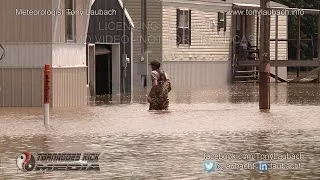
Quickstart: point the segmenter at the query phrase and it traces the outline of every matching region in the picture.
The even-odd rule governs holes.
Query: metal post
[[[123,43],[122,41],[123,47],[123,56],[121,56],[122,62],[122,63],[126,63],[126,59],[124,58],[126,58],[125,53],[126,55],[126,13],[125,15],[126,7],[126,0],[124,0],[123,3],[123,37],[122,39]],[[126,64],[122,64],[123,70],[122,76],[123,90],[123,97],[127,96],[126,95],[126,69],[127,71],[126,66]]]
[[[51,74],[51,69],[50,65],[46,64],[44,67],[44,123],[45,127],[48,127],[49,125],[49,116],[50,92]]]
[[[257,22],[256,31],[256,45],[258,50],[259,48],[259,43],[260,45],[259,40],[259,31],[260,25],[259,27],[260,23],[260,22],[259,18],[261,17],[257,16],[257,20],[256,24]]]
[[[260,33],[259,35],[260,23],[260,17],[261,16],[257,15],[256,24],[256,45],[255,45],[257,50],[259,50],[258,53],[260,50],[258,49],[260,49],[259,45],[260,45],[259,41],[259,37]],[[259,61],[260,59],[260,54],[256,54],[257,57],[256,57]],[[258,69],[257,66],[254,66],[254,70],[256,71]],[[259,78],[259,76],[258,72],[253,73],[258,76]]]
[[[320,62],[320,15],[318,15],[318,39],[317,43],[318,55],[318,59]],[[318,71],[318,83],[320,83],[320,71]]]
[[[146,40],[147,32],[147,28],[146,23],[147,19],[146,15],[147,16],[146,10],[147,6],[147,1],[145,0],[141,0],[141,39],[144,41],[141,41],[141,53],[144,58],[146,58],[145,53],[147,50],[146,41],[147,39]]]
[[[300,61],[301,57],[301,17],[302,16],[298,15],[298,21],[297,34],[298,32],[297,36],[298,34],[297,45],[297,60]],[[301,76],[300,75],[300,67],[299,65],[297,72],[297,77]]]
[[[148,83],[149,73],[149,53],[150,52],[146,51],[146,60],[147,68],[146,66],[147,70],[146,68],[147,81]],[[148,85],[147,86],[148,88]]]
[[[147,84],[147,90],[149,86],[148,80],[149,74],[149,59],[148,42],[148,37],[147,14],[147,0],[143,0],[141,1],[142,11],[142,17],[141,15],[142,25],[143,25],[141,31],[142,29],[142,36],[143,40],[141,45],[142,47],[142,52],[143,58],[144,58],[146,63],[145,66],[146,69],[145,70],[147,78],[146,82]]]
[[[275,29],[276,27],[275,34],[275,60],[277,63],[278,59],[278,30],[279,32],[278,27],[279,29],[278,24],[278,15],[276,15],[275,26],[276,26]],[[275,69],[275,75],[276,83],[278,83],[278,67],[276,64]]]
[[[259,108],[262,109],[269,110],[270,108],[270,16],[268,15],[261,15],[260,30],[261,30],[260,37],[260,55],[259,76]],[[260,0],[261,8],[262,12],[267,10],[267,5],[270,5],[270,0]]]

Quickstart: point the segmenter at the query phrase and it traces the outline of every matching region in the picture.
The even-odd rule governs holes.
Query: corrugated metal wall
[[[78,106],[82,106],[87,105],[87,78],[86,68],[81,67],[83,68],[57,68],[53,69],[52,73],[52,106],[55,107]]]
[[[162,43],[163,39],[162,34],[163,25],[162,18],[162,1],[156,0],[147,0],[147,38],[148,46],[147,50],[151,52],[149,55],[149,59],[152,60],[156,59],[161,60],[163,59],[162,54],[163,56],[162,49]]]
[[[43,42],[47,43],[52,41],[52,15],[35,15],[37,16],[29,15],[21,15],[17,14],[16,9],[31,10],[37,10],[52,9],[52,0],[0,0],[0,20],[1,24],[0,31],[0,38],[2,42]]]
[[[77,66],[75,67],[83,66],[81,67],[86,66],[86,45],[82,44],[69,44],[65,43],[67,44],[53,44],[52,49],[52,65],[53,67],[58,66],[56,67],[63,66]]]
[[[42,107],[43,103],[43,68],[0,68],[0,107]],[[87,98],[86,77],[86,68],[82,67],[83,68],[56,68],[52,69],[52,92],[51,103],[52,107],[80,106],[87,105]]]
[[[45,64],[51,64],[52,60],[52,45],[50,44],[34,43],[5,43],[3,44],[2,44],[5,50],[5,58],[1,61],[0,62],[0,67],[8,67],[13,68],[11,67],[26,68],[39,68],[43,66]]]
[[[229,62],[217,62],[203,61],[199,62],[191,61],[164,61],[163,64],[163,69],[167,72],[169,77],[171,80],[172,84],[175,88],[194,87],[198,86],[217,85],[227,85],[230,80],[230,66]]]
[[[57,12],[63,10],[65,7],[65,0],[0,0],[0,20],[1,24],[0,31],[0,38],[2,42],[41,42],[45,43],[52,42],[65,42],[65,15],[58,15],[54,16],[49,14],[41,15],[21,15],[17,14],[17,9],[28,10],[53,10]],[[76,43],[86,43],[86,29],[88,16],[85,12],[85,14],[76,16]],[[76,0],[76,10],[84,10],[82,11],[90,10],[90,0]]]
[[[126,2],[126,7],[133,21],[134,21],[135,27],[133,30],[133,47],[134,45],[133,54],[133,61],[136,62],[140,62],[141,56],[141,44],[140,40],[141,34],[141,0],[131,0]]]
[[[41,107],[43,103],[42,104],[43,96],[43,69],[37,68],[39,69],[23,68],[0,68],[0,107]]]

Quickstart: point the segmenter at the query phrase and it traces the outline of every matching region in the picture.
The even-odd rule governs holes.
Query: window
[[[191,10],[183,10],[177,9],[177,45],[184,44],[191,45]]]
[[[65,0],[65,4],[66,14],[65,18],[66,24],[66,41],[75,41],[75,16],[68,12],[72,12],[70,11],[75,10],[75,0]]]
[[[219,32],[223,27],[224,32],[225,30],[226,32],[226,13],[220,12],[218,12],[218,28],[217,26]]]

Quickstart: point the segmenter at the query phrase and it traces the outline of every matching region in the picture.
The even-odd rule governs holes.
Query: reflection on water
[[[284,84],[272,85],[271,90],[272,110],[268,113],[263,113],[258,110],[258,86],[246,84],[222,87],[206,87],[190,89],[176,89],[170,95],[171,103],[169,112],[164,113],[147,111],[148,105],[140,102],[119,105],[99,103],[98,105],[80,108],[74,108],[52,109],[49,129],[44,129],[42,112],[42,108],[0,108],[0,179],[93,179],[109,179],[113,178],[120,179],[318,179],[320,172],[319,164],[320,140],[320,116],[318,112],[320,103],[320,86],[316,84]],[[260,173],[256,170],[247,170],[210,173],[205,173],[202,168],[203,154],[212,152],[223,153],[271,153],[282,152],[297,153],[301,152],[305,155],[301,161],[302,168],[298,170],[271,170],[266,173]],[[48,172],[44,173],[34,172],[25,173],[18,171],[15,162],[16,156],[23,151],[40,152],[104,152],[100,159],[101,172]]]

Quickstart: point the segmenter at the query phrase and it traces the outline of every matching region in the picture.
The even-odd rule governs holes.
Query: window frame
[[[176,36],[177,40],[177,46],[184,46],[188,45],[191,46],[191,10],[189,9],[177,9],[177,32]],[[183,17],[185,18],[182,25],[181,24],[181,17]]]
[[[70,42],[71,43],[76,41],[76,37],[75,39],[76,33],[76,15],[72,15],[68,15],[66,11],[65,18],[65,38],[66,42]],[[76,0],[65,0],[65,9],[67,9],[67,5],[69,2],[67,1],[71,1],[73,8],[72,6],[72,10],[76,10]],[[71,27],[72,39],[69,38],[68,31],[69,26],[68,25],[68,21],[71,20]],[[69,17],[71,16],[71,18]],[[69,10],[69,7],[68,8]]]
[[[226,30],[227,18],[227,13],[225,12],[218,12],[217,15],[217,22],[218,20],[217,30],[218,32],[221,31],[222,27],[225,33]]]

